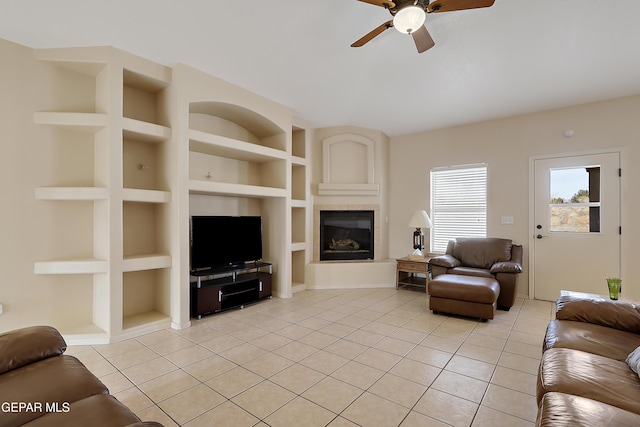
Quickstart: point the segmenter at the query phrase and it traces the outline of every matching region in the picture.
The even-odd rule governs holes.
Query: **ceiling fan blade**
[[[430,35],[426,27],[424,24],[421,28],[411,34],[416,46],[419,53],[422,53],[431,48],[435,46],[435,42]]]
[[[434,12],[443,12],[463,10],[489,7],[494,4],[495,0],[435,0],[430,3],[427,10],[429,13]]]
[[[382,24],[352,44],[351,47],[360,47],[362,46],[383,32],[389,28],[393,27],[393,21],[391,20]]]
[[[395,7],[395,3],[391,1],[385,0],[359,0],[359,1],[390,9],[391,8]]]

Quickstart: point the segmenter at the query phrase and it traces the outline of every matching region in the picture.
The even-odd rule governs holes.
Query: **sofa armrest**
[[[46,358],[63,354],[67,347],[66,343],[61,335],[55,328],[47,326],[35,326],[20,329],[0,334],[0,374],[10,371]]]
[[[445,255],[441,255],[430,259],[429,263],[432,265],[448,268],[453,268],[457,267],[461,265],[461,261],[451,255],[447,254]]]
[[[613,301],[602,298],[581,298],[569,296],[561,296],[556,303],[556,319],[561,320],[577,321],[599,325],[633,333],[640,334],[640,306],[631,302]]]
[[[523,270],[521,264],[511,261],[506,261],[504,262],[498,262],[492,265],[490,269],[490,273],[494,274],[501,273],[510,273],[517,274],[522,273]]]
[[[522,245],[512,245],[511,250],[511,260],[502,262],[495,262],[490,269],[491,274],[503,273],[511,273],[518,274],[523,272],[522,263],[523,248]]]

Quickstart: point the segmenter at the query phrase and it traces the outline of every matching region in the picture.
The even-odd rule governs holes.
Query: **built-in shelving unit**
[[[67,222],[59,231],[52,223],[51,238],[34,263],[34,273],[53,286],[64,283],[67,275],[82,294],[70,303],[73,309],[65,311],[62,332],[70,344],[96,344],[116,341],[168,327],[180,328],[189,327],[189,215],[260,215],[263,220],[263,258],[273,265],[272,295],[286,299],[305,284],[305,269],[310,257],[310,128],[304,121],[293,118],[289,109],[229,83],[180,64],[172,69],[109,47],[35,49],[36,59],[49,66],[52,92],[32,116],[52,153],[51,163],[34,190],[34,197]]]
[[[273,292],[276,296],[285,297],[291,296],[290,278],[285,273],[289,262],[284,255],[287,250],[287,216],[279,213],[285,213],[290,194],[289,167],[291,157],[288,146],[290,121],[286,126],[270,117],[271,110],[255,110],[247,106],[225,102],[219,102],[215,93],[211,93],[209,101],[189,102],[187,133],[189,162],[188,171],[188,186],[190,195],[200,197],[200,203],[190,211],[190,215],[260,215],[263,220],[263,253],[264,259],[283,271],[275,271],[273,283]],[[200,92],[199,99],[207,99]]]
[[[72,318],[64,322],[73,325],[62,331],[69,343],[104,343],[167,327],[171,320],[169,271],[173,265],[170,247],[171,212],[168,207],[172,200],[171,180],[166,171],[172,131],[168,120],[165,91],[171,82],[171,69],[109,47],[87,48],[43,49],[34,51],[37,59],[53,66],[52,74],[68,92],[60,94],[56,103],[34,113],[34,123],[60,129],[53,138],[57,145],[64,146],[66,140],[83,140],[93,148],[92,157],[63,160],[70,168],[92,169],[92,177],[85,177],[76,185],[60,185],[56,182],[35,189],[35,199],[56,203],[92,203],[93,217],[81,219],[92,223],[91,235],[77,237],[93,246],[90,255],[82,258],[39,261],[34,264],[34,273],[41,275],[88,275],[88,286],[93,286],[93,300],[77,300],[78,306],[92,306],[93,319],[91,324],[80,318],[75,326]],[[67,242],[60,241],[51,243],[64,248]],[[85,215],[86,209],[78,207],[78,215]],[[92,186],[85,185],[90,179]]]
[[[307,157],[310,152],[311,128],[301,120],[294,120],[292,127],[291,168],[291,195],[290,199],[291,219],[291,248],[290,261],[292,288],[293,292],[305,289],[305,269],[310,260],[311,253],[310,248],[311,233],[310,224],[311,219],[310,182],[310,164]]]
[[[288,153],[272,143],[284,137],[276,138],[282,133],[281,129],[272,128],[262,139],[251,134],[251,129],[245,129],[227,119],[220,131],[216,129],[222,119],[218,116],[210,116],[208,120],[205,113],[191,113],[192,124],[211,130],[211,132],[190,128],[188,132],[190,156],[190,175],[189,188],[193,194],[203,194],[266,198],[285,198],[287,194],[284,173]],[[225,130],[229,133],[229,128],[235,128],[233,133],[250,135],[247,141],[222,134]],[[223,114],[222,110],[212,108],[218,114]],[[199,103],[196,107],[203,108],[203,104]],[[243,123],[250,128],[251,124]]]
[[[258,215],[262,217],[263,229],[263,260],[273,264],[272,291],[274,296],[284,298],[292,297],[292,258],[302,267],[295,271],[303,271],[307,251],[308,232],[305,228],[309,199],[308,192],[309,180],[308,176],[309,130],[306,124],[293,118],[289,109],[229,83],[184,65],[178,65],[173,70],[172,97],[177,100],[174,117],[180,125],[179,148],[176,156],[184,161],[181,165],[188,193],[188,209],[182,204],[181,213],[180,252],[188,255],[188,215]],[[189,281],[188,257],[182,257],[181,281]],[[300,283],[304,281],[304,273],[295,277]],[[296,224],[292,225],[294,215]]]

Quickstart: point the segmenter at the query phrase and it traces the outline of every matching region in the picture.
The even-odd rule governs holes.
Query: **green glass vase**
[[[621,292],[621,279],[619,278],[615,278],[610,277],[606,278],[607,283],[609,292],[609,296],[611,300],[618,300],[620,292]]]

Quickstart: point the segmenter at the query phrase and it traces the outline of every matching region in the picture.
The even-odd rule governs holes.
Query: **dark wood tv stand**
[[[190,312],[191,316],[199,319],[203,316],[235,308],[243,308],[246,304],[254,303],[272,296],[272,264],[260,261],[245,264],[191,272],[191,303]]]

